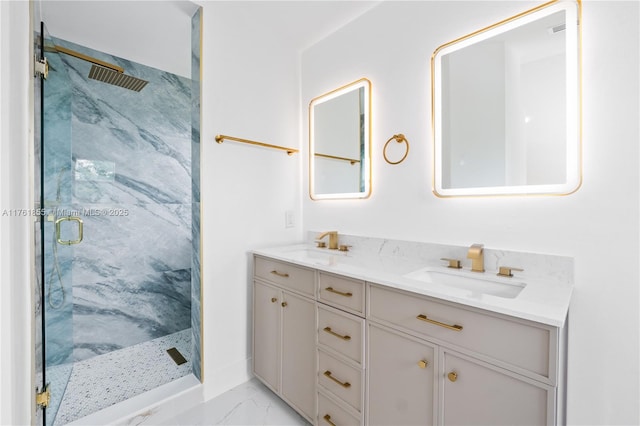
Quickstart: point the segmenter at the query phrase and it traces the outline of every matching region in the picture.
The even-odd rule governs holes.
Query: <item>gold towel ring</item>
[[[383,155],[386,162],[393,165],[398,164],[404,161],[408,155],[409,151],[409,143],[403,134],[396,134],[391,137],[385,144],[383,150]],[[387,148],[389,144],[393,140],[399,143],[405,142],[406,146],[406,151],[403,157],[399,161],[393,162],[388,159],[386,152]]]

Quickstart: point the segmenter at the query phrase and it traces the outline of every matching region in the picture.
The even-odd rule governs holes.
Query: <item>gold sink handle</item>
[[[525,270],[518,268],[506,266],[501,266],[500,268],[499,266],[499,271],[496,275],[503,277],[512,277],[514,276],[512,272],[513,271],[517,271],[521,272]]]
[[[448,267],[448,268],[459,269],[463,268],[462,267],[461,262],[459,259],[447,258],[441,258],[440,260],[449,262]]]

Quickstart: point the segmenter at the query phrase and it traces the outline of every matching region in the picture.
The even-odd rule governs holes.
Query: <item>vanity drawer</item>
[[[338,426],[345,426],[362,425],[361,416],[356,417],[341,407],[324,394],[320,392],[318,394],[318,412],[317,425],[322,425],[329,426],[333,425]]]
[[[318,350],[318,384],[337,396],[341,400],[345,402],[359,412],[362,412],[363,398],[363,370],[352,367],[323,351]]]
[[[439,343],[444,342],[473,351],[478,355],[488,357],[519,368],[540,376],[536,378],[552,383],[556,381],[555,366],[551,366],[550,359],[556,359],[557,345],[553,343],[558,339],[554,330],[524,320],[512,319],[494,314],[486,314],[479,311],[469,310],[438,302],[428,297],[378,286],[371,285],[369,289],[369,318],[396,326],[407,332]]]
[[[364,319],[318,304],[318,343],[339,353],[361,365],[363,362],[363,356],[364,346],[363,342],[364,330]]]
[[[319,274],[319,301],[364,317],[365,309],[365,285],[364,281],[355,280],[321,272]]]
[[[286,288],[314,298],[314,283],[315,271],[283,262],[276,261],[256,256],[254,259],[254,276],[279,285]]]

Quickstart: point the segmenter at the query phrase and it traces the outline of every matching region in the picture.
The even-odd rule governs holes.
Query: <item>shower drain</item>
[[[187,361],[181,353],[174,347],[171,348],[166,351],[169,355],[177,365],[180,365],[187,362]]]

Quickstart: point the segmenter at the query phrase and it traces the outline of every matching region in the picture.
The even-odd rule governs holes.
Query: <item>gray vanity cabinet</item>
[[[254,273],[253,370],[256,376],[313,424],[324,425],[556,425],[565,423],[566,329],[349,277],[279,261],[256,255]]]
[[[256,257],[254,265],[253,330],[253,371],[255,375],[301,414],[311,421],[315,418],[316,408],[316,311],[314,297],[315,271],[289,264]]]
[[[315,402],[316,398],[314,385],[316,371],[315,334],[315,304],[312,300],[283,291],[283,300],[285,304],[282,319],[282,395],[284,399],[290,402],[310,419],[315,418]]]
[[[523,426],[553,424],[555,390],[552,387],[512,373],[507,370],[452,351],[442,350],[442,367],[441,381],[442,385],[441,414],[441,425],[486,425]]]
[[[255,375],[277,393],[280,391],[280,357],[281,345],[276,343],[280,341],[280,327],[282,315],[282,310],[280,305],[282,294],[280,289],[255,281],[253,289],[253,370]]]
[[[561,342],[557,328],[471,308],[383,286],[369,284],[367,325],[368,329],[368,425],[402,424],[475,425],[551,425],[563,423],[562,414],[558,411],[562,401],[558,401],[561,372],[559,366]]]
[[[402,333],[396,332],[388,328],[368,322],[368,425],[433,425],[436,419],[433,401],[437,389],[435,379],[437,367],[436,355],[437,351],[433,345]]]

